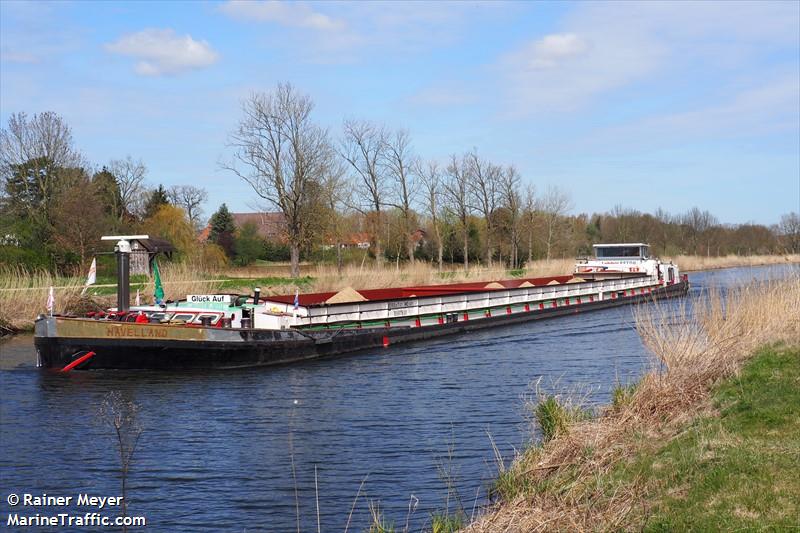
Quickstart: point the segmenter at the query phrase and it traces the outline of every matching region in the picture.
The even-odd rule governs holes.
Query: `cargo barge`
[[[646,243],[595,245],[595,257],[578,261],[572,275],[364,290],[348,288],[335,292],[262,297],[257,289],[250,295],[188,295],[184,301],[129,307],[124,253],[126,249],[124,239],[117,244],[118,266],[121,272],[117,308],[83,317],[40,316],[35,323],[35,342],[40,367],[59,369],[153,369],[236,368],[281,364],[375,348],[475,330],[685,295],[688,289],[688,279],[680,274],[677,266],[651,257]]]

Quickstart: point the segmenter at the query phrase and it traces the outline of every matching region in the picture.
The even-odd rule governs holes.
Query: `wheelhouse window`
[[[611,246],[609,247],[599,247],[595,248],[596,256],[598,258],[643,258],[648,256],[648,246]]]

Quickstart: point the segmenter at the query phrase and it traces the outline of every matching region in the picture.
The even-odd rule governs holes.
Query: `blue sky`
[[[585,2],[581,3],[363,2],[0,2],[0,7],[0,117],[4,125],[12,112],[56,111],[70,122],[77,145],[96,166],[129,155],[146,162],[150,184],[196,184],[209,190],[208,214],[224,201],[235,211],[249,210],[253,198],[247,186],[218,166],[227,157],[226,138],[238,120],[241,99],[254,91],[266,91],[287,80],[314,99],[316,120],[338,137],[344,118],[362,118],[409,130],[421,157],[439,159],[474,148],[494,162],[516,165],[526,180],[542,190],[552,183],[570,192],[574,212],[605,212],[618,205],[650,212],[659,207],[676,213],[696,205],[731,223],[775,223],[783,213],[800,210],[800,2]]]

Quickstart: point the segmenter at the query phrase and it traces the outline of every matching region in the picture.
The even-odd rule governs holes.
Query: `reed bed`
[[[372,265],[366,266],[351,265],[344,267],[340,273],[335,267],[320,265],[306,272],[313,278],[311,289],[315,291],[332,291],[348,287],[368,289],[400,286],[449,283],[472,281],[490,281],[508,278],[512,276],[535,277],[553,275],[564,275],[572,272],[574,268],[574,260],[535,261],[528,264],[525,269],[510,271],[501,265],[489,267],[478,266],[465,271],[457,265],[448,265],[446,269],[440,271],[436,266],[429,263],[419,262],[398,266],[387,264],[383,266]]]
[[[83,285],[83,280],[79,278],[60,278],[42,270],[29,270],[19,267],[8,267],[0,269],[0,334],[32,329],[33,319],[39,314],[46,313],[46,307],[50,286],[54,287],[55,305],[54,313],[65,313],[70,311],[74,306],[80,302]]]
[[[726,256],[713,256],[709,257],[703,256],[678,255],[673,257],[667,257],[666,260],[671,260],[676,264],[684,271],[699,271],[738,267],[748,267],[796,263],[800,263],[800,254],[774,255],[752,255],[744,256],[731,254]]]
[[[187,294],[207,294],[217,292],[219,287],[223,280],[221,276],[214,271],[208,272],[203,266],[190,263],[164,263],[159,265],[159,269],[165,300],[174,300],[186,298]],[[155,289],[155,282],[152,276],[140,291],[142,302],[152,302]],[[132,296],[136,294],[136,289],[132,287]]]
[[[508,470],[502,469],[495,489],[501,501],[465,530],[472,532],[521,531],[601,531],[638,529],[646,518],[648,495],[657,491],[641,476],[632,483],[615,482],[612,470],[632,459],[639,450],[654,448],[682,430],[690,419],[710,409],[709,396],[712,385],[737,373],[744,361],[760,346],[780,342],[800,345],[800,277],[794,276],[789,279],[758,283],[721,293],[708,293],[683,303],[661,302],[640,307],[635,311],[637,328],[646,346],[654,357],[654,367],[634,387],[627,387],[615,403],[594,419],[560,425],[558,434],[551,439],[520,454]]]

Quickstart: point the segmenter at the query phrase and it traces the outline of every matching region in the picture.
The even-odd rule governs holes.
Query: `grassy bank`
[[[675,308],[667,304],[644,306],[638,309],[637,328],[655,360],[654,368],[635,385],[617,388],[613,404],[594,416],[556,396],[542,395],[533,409],[546,438],[520,454],[510,466],[501,470],[493,492],[499,503],[466,529],[476,532],[565,530],[577,531],[651,528],[655,530],[683,529],[693,518],[673,515],[682,512],[711,513],[698,518],[709,524],[722,517],[745,525],[758,522],[769,505],[781,505],[783,495],[796,491],[796,484],[776,484],[772,503],[757,494],[767,478],[760,468],[778,470],[797,459],[797,396],[786,391],[789,386],[797,388],[796,368],[797,350],[757,356],[743,374],[740,370],[760,347],[780,342],[800,347],[800,279],[755,284],[730,291],[724,297],[713,294]],[[796,507],[772,508],[776,525],[797,519]],[[781,383],[757,394],[759,379],[775,379]],[[758,448],[761,453],[748,465],[747,453]],[[741,487],[729,495],[722,495],[732,483]],[[799,478],[796,466],[787,476]],[[775,410],[756,410],[775,403]],[[786,364],[778,371],[769,367]]]
[[[617,485],[644,483],[651,505],[638,507],[634,521],[650,531],[713,530],[787,530],[800,525],[800,389],[800,348],[784,347],[761,349],[744,367],[739,376],[724,381],[713,392],[710,411],[700,416],[669,442],[646,448],[610,474]]]

